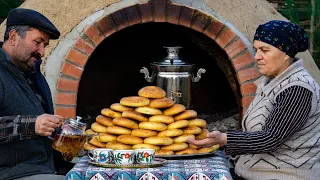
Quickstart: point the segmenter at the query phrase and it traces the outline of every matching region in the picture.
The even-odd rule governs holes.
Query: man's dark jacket
[[[27,115],[34,118],[44,113],[53,114],[54,112],[50,89],[44,77],[40,71],[40,67],[41,61],[38,61],[36,67],[36,71],[33,75],[36,83],[41,92],[46,105],[45,109],[42,107],[40,102],[18,68],[17,68],[0,47],[0,117],[10,116]],[[32,138],[6,143],[0,143],[0,180],[8,180],[36,174],[51,174],[55,173],[54,159],[53,154],[53,149],[51,148],[52,142],[48,137],[35,135],[31,137]],[[12,122],[14,122],[14,118],[12,118]]]

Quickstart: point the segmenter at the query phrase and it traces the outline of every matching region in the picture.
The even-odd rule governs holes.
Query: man
[[[53,105],[49,86],[40,71],[41,57],[44,57],[45,48],[49,43],[49,39],[59,39],[60,33],[56,27],[44,16],[38,12],[28,9],[17,8],[10,11],[7,18],[6,30],[2,47],[0,50],[0,180],[20,179],[18,180],[41,179],[52,180],[61,179],[65,176],[56,175],[55,168],[52,145],[52,140],[49,138],[58,126],[62,117],[57,115],[53,115]]]

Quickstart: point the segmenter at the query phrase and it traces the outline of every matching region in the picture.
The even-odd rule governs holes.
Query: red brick
[[[166,21],[165,16],[166,18],[166,0],[157,0],[155,1],[154,2],[154,21],[157,22],[164,22]]]
[[[87,28],[84,30],[84,32],[89,38],[96,46],[100,44],[100,41],[101,43],[104,39],[105,38],[104,35],[102,35],[98,29],[92,24],[93,25],[91,25]]]
[[[257,78],[260,76],[260,75],[257,69],[255,68],[247,68],[249,69],[245,69],[237,72],[239,82],[242,83],[242,82]]]
[[[92,47],[91,44],[86,41],[80,37],[76,40],[76,41],[74,45],[74,47],[81,51],[82,52],[88,55],[92,55],[91,54],[93,51],[95,47]]]
[[[76,92],[78,91],[79,81],[77,80],[72,80],[60,77],[58,80],[57,87],[58,90],[70,91],[71,92]]]
[[[59,92],[56,95],[56,97],[55,104],[66,105],[76,105],[76,94],[65,93]]]
[[[140,24],[142,21],[140,17],[140,14],[139,14],[137,5],[133,5],[135,6],[131,6],[124,9],[124,13],[125,12],[128,19],[128,23],[131,25]]]
[[[255,94],[257,88],[255,84],[251,82],[249,83],[241,84],[240,86],[241,92],[241,93],[244,97],[244,95]]]
[[[143,23],[144,21],[144,23],[153,21],[153,17],[152,13],[151,4],[149,3],[143,3],[145,4],[140,4],[139,7],[141,15],[142,21]]]
[[[252,55],[248,50],[245,54],[240,55],[233,60],[232,61],[233,67],[234,65],[235,70],[238,70],[249,64],[254,62],[254,59]]]
[[[103,33],[105,37],[107,37],[115,32],[116,32],[115,25],[113,20],[111,16],[112,15],[107,15],[109,16],[104,17],[97,22],[98,25]]]
[[[84,67],[88,59],[88,56],[79,52],[79,51],[72,49],[70,49],[66,57],[66,59],[67,59],[76,64],[82,67]]]
[[[222,48],[224,48],[235,36],[236,38],[236,34],[230,29],[228,29],[226,30],[219,35],[216,40],[217,44]]]
[[[230,59],[232,58],[241,52],[245,49],[246,49],[246,45],[244,43],[241,39],[239,39],[235,41],[231,44],[224,48],[225,51],[228,55]]]
[[[200,32],[204,32],[205,30],[205,26],[207,25],[209,17],[207,16],[202,13],[198,11],[195,11],[193,16],[194,16],[193,20],[192,21],[191,27],[197,31]]]
[[[190,26],[192,19],[194,11],[194,10],[191,9],[186,7],[181,7],[181,12],[179,22],[179,24],[184,25],[182,26],[190,27]]]
[[[167,22],[174,24],[178,24],[179,18],[181,7],[180,5],[177,5],[169,3],[168,5],[167,3],[167,13],[166,13],[167,15],[166,20],[167,18]]]
[[[60,115],[65,118],[76,118],[76,108],[74,107],[56,107],[55,110],[55,114]]]
[[[63,65],[61,69],[61,72],[65,75],[66,75],[80,79],[83,71],[83,68],[78,67],[72,64],[68,63],[64,62],[66,63],[63,63]]]
[[[245,109],[247,109],[254,98],[254,96],[244,96],[246,97],[242,97],[241,104],[242,102],[242,107]]]
[[[204,33],[205,34],[209,37],[213,39],[215,39],[217,35],[220,31],[224,25],[225,24],[223,24],[219,21],[213,18],[212,18],[210,23],[207,27]]]
[[[114,21],[115,25],[118,30],[120,30],[124,28],[129,26],[129,23],[128,23],[125,15],[123,11],[119,10],[121,11],[117,11],[112,14],[112,17]]]

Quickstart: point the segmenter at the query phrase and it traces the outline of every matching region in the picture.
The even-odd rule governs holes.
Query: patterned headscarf
[[[279,49],[284,52],[289,56],[293,58],[295,57],[295,56],[298,52],[302,52],[308,49],[309,45],[309,40],[307,34],[305,30],[299,26],[289,22],[278,20],[273,20],[259,26],[256,31],[254,38],[254,40],[258,40],[264,42],[273,46]]]

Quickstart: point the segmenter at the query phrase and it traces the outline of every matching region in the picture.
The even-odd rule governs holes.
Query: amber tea
[[[71,161],[74,157],[78,156],[83,146],[87,139],[85,135],[55,135],[52,147],[58,151],[62,153],[63,156],[66,161]]]

